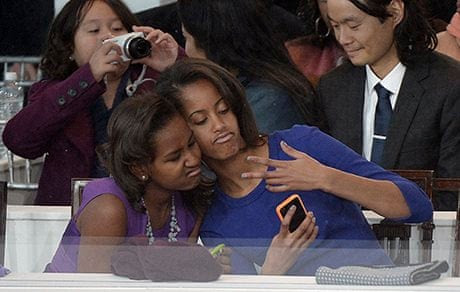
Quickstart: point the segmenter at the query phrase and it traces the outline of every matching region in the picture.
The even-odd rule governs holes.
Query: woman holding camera
[[[202,152],[202,159],[216,174],[215,198],[203,221],[200,236],[204,243],[211,246],[221,243],[233,247],[232,260],[232,272],[237,273],[255,273],[254,263],[260,266],[262,274],[282,274],[313,275],[319,266],[366,265],[392,264],[390,260],[381,248],[361,211],[359,204],[385,217],[407,222],[422,222],[432,218],[432,207],[428,198],[417,185],[368,161],[344,145],[313,127],[297,125],[289,129],[275,132],[268,136],[260,135],[249,107],[242,86],[231,73],[210,61],[197,59],[183,59],[165,70],[158,80],[156,90],[159,95],[174,103],[188,123]],[[283,200],[295,193],[299,194],[307,210],[312,211],[294,232],[288,230],[289,220],[295,210],[290,210],[280,225],[275,209]]]
[[[3,142],[14,153],[26,158],[34,159],[46,155],[35,203],[42,205],[70,205],[71,177],[99,177],[107,175],[97,161],[94,150],[96,146],[105,143],[107,138],[106,129],[107,122],[114,108],[135,91],[139,92],[154,86],[154,80],[163,69],[174,62],[178,55],[178,47],[169,35],[148,27],[137,27],[138,21],[121,0],[70,0],[56,17],[50,29],[47,46],[40,66],[47,79],[34,84],[29,91],[29,103],[7,125],[3,134]],[[134,61],[125,61],[122,57],[127,55],[118,45],[128,38],[121,36],[133,31],[144,32],[154,52],[148,56]],[[118,44],[115,40],[106,41],[118,36]]]

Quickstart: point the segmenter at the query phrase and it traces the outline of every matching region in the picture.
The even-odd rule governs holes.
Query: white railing
[[[13,65],[18,75],[18,82],[25,90],[31,86],[32,84],[41,79],[42,75],[38,65],[41,59],[40,57],[28,56],[0,56],[0,66],[2,66],[3,76],[4,76],[6,72],[10,71]],[[30,190],[34,190],[38,189],[38,184],[34,180],[32,169],[32,164],[30,160],[21,158],[8,151],[7,157],[8,165],[8,189]],[[1,120],[0,125],[5,125],[8,121]],[[29,74],[28,70],[33,69],[35,74]],[[0,82],[0,86],[3,86],[5,80],[1,79]],[[18,180],[20,176],[22,180]],[[18,173],[21,171],[21,175]]]

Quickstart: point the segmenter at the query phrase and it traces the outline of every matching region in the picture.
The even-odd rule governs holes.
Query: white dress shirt
[[[398,63],[382,80],[373,72],[369,65],[366,65],[366,75],[367,77],[365,86],[363,116],[363,151],[362,155],[369,161],[371,158],[374,129],[375,114],[378,98],[377,93],[374,87],[378,82],[389,91],[391,92],[390,100],[393,111],[394,110],[397,99],[406,68],[402,63]]]

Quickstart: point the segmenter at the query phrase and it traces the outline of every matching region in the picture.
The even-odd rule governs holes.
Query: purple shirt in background
[[[92,181],[86,185],[82,197],[82,203],[75,217],[71,219],[65,230],[59,246],[51,262],[45,267],[45,272],[63,272],[68,273],[77,272],[78,264],[78,254],[81,235],[75,220],[90,201],[100,195],[105,194],[112,194],[119,198],[125,206],[127,218],[127,232],[126,237],[130,237],[142,234],[145,234],[145,229],[147,221],[147,217],[145,213],[138,212],[131,206],[120,187],[116,184],[113,178],[103,178]],[[187,240],[195,224],[195,217],[191,211],[187,209],[182,200],[182,195],[179,193],[175,195],[176,216],[181,229],[177,236],[178,240]],[[158,230],[153,230],[154,238],[167,238],[169,231],[169,219],[164,226]]]

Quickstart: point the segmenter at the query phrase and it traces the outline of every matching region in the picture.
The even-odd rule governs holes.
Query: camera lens
[[[137,59],[145,57],[149,55],[151,51],[151,46],[150,42],[145,39],[141,37],[136,37],[131,40],[127,46],[127,50],[130,58],[133,59]]]

